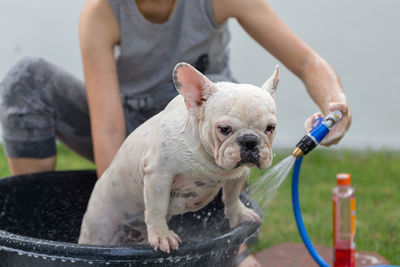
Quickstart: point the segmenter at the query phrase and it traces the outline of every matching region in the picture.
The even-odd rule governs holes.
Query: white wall
[[[38,56],[43,57],[61,66],[79,77],[83,77],[82,72],[78,39],[78,18],[82,7],[85,1],[83,0],[66,1],[60,0],[38,0],[34,1],[24,0],[15,0],[9,1],[5,0],[0,2],[0,79],[2,79],[8,70],[16,60],[24,56]]]
[[[397,13],[400,8],[400,1],[394,0],[339,0],[335,1],[313,0],[304,1],[270,0],[270,3],[285,22],[331,64],[340,76],[353,112],[353,123],[350,130],[339,146],[358,148],[362,147],[400,149],[400,127],[397,119],[400,114],[400,108],[398,102],[400,98],[400,52],[400,18]],[[9,68],[18,58],[29,55],[40,56],[63,67],[78,77],[83,78],[81,65],[77,32],[78,17],[84,0],[67,1],[55,0],[14,0],[12,1],[0,1],[0,79],[2,79]],[[283,68],[277,97],[279,116],[279,126],[276,141],[276,146],[293,146],[303,134],[303,123],[305,118],[317,110],[316,105],[311,101],[299,79]],[[246,35],[235,21],[231,21],[232,39],[232,67],[235,75],[240,81],[260,85],[269,77],[277,61]]]

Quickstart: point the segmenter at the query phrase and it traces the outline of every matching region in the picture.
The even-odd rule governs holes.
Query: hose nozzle
[[[339,111],[334,111],[329,114],[325,119],[321,117],[316,119],[312,127],[312,130],[306,135],[297,143],[296,147],[292,153],[296,158],[298,158],[308,153],[316,147],[330,131],[333,126],[342,118],[342,113]]]

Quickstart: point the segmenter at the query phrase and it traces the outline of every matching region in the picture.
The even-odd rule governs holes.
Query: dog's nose
[[[259,141],[257,136],[250,134],[246,134],[238,138],[238,143],[243,147],[249,150],[253,149],[258,145]]]

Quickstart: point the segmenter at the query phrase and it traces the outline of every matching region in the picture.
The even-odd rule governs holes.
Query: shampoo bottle
[[[351,175],[346,173],[340,173],[336,175],[337,185],[333,190],[333,236],[334,258],[334,267],[355,267],[355,220],[356,222],[355,205],[356,205],[354,188],[351,187]]]

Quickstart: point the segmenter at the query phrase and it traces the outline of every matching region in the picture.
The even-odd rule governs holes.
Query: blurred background
[[[350,1],[342,0],[332,1],[310,0],[304,1],[270,0],[271,5],[285,22],[304,40],[329,62],[339,75],[343,84],[353,115],[353,123],[348,133],[338,147],[400,150],[400,125],[397,120],[400,113],[400,51],[400,18],[397,13],[400,8],[400,0],[384,0],[376,1],[356,0]],[[0,30],[2,38],[0,44],[0,79],[2,79],[10,67],[20,58],[26,56],[39,56],[62,67],[79,78],[83,78],[77,30],[80,11],[85,1],[40,0],[34,1],[14,0],[12,1],[0,1]],[[282,68],[281,79],[278,90],[277,100],[279,121],[275,147],[292,147],[304,133],[303,124],[304,120],[319,109],[308,96],[301,81],[280,64]],[[231,64],[233,72],[240,82],[261,85],[271,74],[275,64],[279,63],[247,35],[235,20],[229,21],[232,34],[231,51]]]
[[[348,133],[335,149],[320,149],[307,157],[302,170],[301,193],[303,216],[313,242],[331,247],[332,227],[331,191],[335,184],[335,174],[341,172],[352,173],[352,184],[356,187],[357,201],[357,250],[378,252],[394,264],[400,264],[400,193],[400,126],[399,122],[400,108],[400,15],[400,0],[338,0],[334,1],[320,0],[293,1],[285,0],[269,0],[270,4],[285,22],[304,40],[332,65],[341,78],[353,115],[353,123]],[[79,78],[83,79],[78,37],[78,17],[85,0],[66,1],[62,0],[14,0],[0,2],[0,80],[19,58],[27,56],[39,56],[62,67]],[[278,119],[278,130],[274,145],[277,153],[274,163],[287,156],[287,148],[292,148],[304,134],[303,124],[305,119],[319,109],[308,96],[301,81],[281,65],[281,78],[277,93]],[[231,67],[239,82],[261,85],[271,74],[278,61],[267,53],[244,32],[235,20],[229,22],[232,35],[231,50]],[[258,243],[252,249],[259,250],[286,242],[301,242],[291,212],[290,182],[286,181],[282,186],[276,197],[263,212],[265,217]],[[94,164],[81,159],[59,144],[56,170],[95,169]],[[0,177],[9,176],[9,172],[4,155],[0,144]],[[253,169],[250,180],[259,178],[263,173]]]

